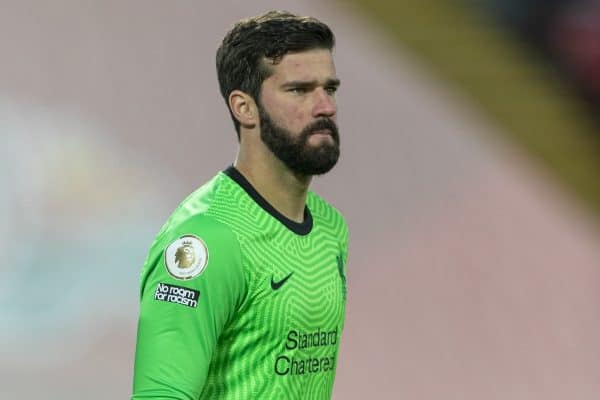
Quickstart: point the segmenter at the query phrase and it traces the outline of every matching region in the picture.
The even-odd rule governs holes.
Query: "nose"
[[[328,117],[330,118],[336,115],[337,110],[337,106],[336,101],[334,95],[330,93],[326,90],[322,88],[318,88],[320,89],[315,90],[315,102],[313,110],[313,117],[317,118],[320,117]]]

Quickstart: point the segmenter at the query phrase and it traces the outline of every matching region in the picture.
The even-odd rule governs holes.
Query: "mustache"
[[[337,125],[334,121],[329,118],[322,118],[310,124],[304,128],[302,136],[309,136],[315,131],[322,130],[326,129],[331,131],[333,137],[337,140],[338,136],[338,130]]]

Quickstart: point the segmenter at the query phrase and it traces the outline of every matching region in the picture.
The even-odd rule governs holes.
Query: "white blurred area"
[[[0,182],[3,192],[0,202],[1,227],[0,252],[4,255],[0,284],[0,326],[12,328],[0,330],[2,361],[34,367],[59,365],[81,356],[95,338],[90,333],[100,329],[107,320],[130,322],[137,309],[137,292],[133,289],[138,283],[139,268],[143,261],[143,254],[158,228],[146,222],[146,214],[160,213],[161,190],[151,176],[151,161],[140,154],[128,154],[97,125],[85,120],[83,115],[63,110],[17,104],[3,98],[0,102],[0,126],[3,142],[0,152],[1,168]]]
[[[495,128],[468,101],[428,74],[427,68],[400,50],[394,49],[367,22],[340,3],[284,0],[197,2],[58,0],[50,3],[8,0],[0,13],[0,255],[0,399],[89,399],[126,398],[130,394],[140,270],[153,237],[180,200],[234,160],[236,147],[235,132],[217,88],[214,55],[219,40],[235,20],[275,7],[318,17],[331,25],[338,39],[335,57],[340,79],[339,108],[342,160],[330,175],[315,179],[314,188],[346,214],[351,231],[348,304],[334,399],[462,399],[593,400],[600,391],[600,230],[597,220],[527,156],[495,136]]]

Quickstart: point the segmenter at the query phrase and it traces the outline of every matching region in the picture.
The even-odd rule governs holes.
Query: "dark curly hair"
[[[270,11],[265,14],[238,21],[226,35],[216,53],[216,62],[220,91],[227,105],[230,93],[234,90],[240,90],[250,95],[259,103],[259,99],[262,82],[270,76],[272,71],[264,61],[268,60],[274,65],[278,64],[287,53],[318,49],[324,49],[333,50],[335,43],[335,37],[329,27],[315,18],[298,16],[284,11]],[[239,140],[240,134],[240,124],[230,111]]]

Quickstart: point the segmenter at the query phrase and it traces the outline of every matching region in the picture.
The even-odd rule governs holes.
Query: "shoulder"
[[[216,205],[226,182],[225,177],[221,172],[189,195],[180,203],[170,216],[161,230],[161,232],[195,217],[196,216],[205,214]]]
[[[321,221],[338,227],[342,230],[347,231],[347,224],[344,216],[339,210],[314,192],[310,191],[307,196],[307,205],[311,212],[313,219]]]
[[[219,173],[209,181],[193,192],[178,205],[162,227],[156,237],[156,241],[167,241],[172,240],[179,235],[189,231],[196,232],[201,231],[207,234],[226,234],[229,230],[226,225],[218,222],[214,215],[214,210],[223,207],[222,198],[228,196],[224,192],[229,183],[227,178],[223,173]]]
[[[221,259],[227,264],[239,264],[241,256],[237,237],[229,226],[217,219],[212,212],[215,205],[215,200],[219,197],[222,183],[222,176],[220,174],[186,198],[170,216],[153,241],[142,274],[146,274],[157,265],[163,264],[172,276],[179,279],[190,279],[201,273],[209,264],[213,265],[217,259]]]

